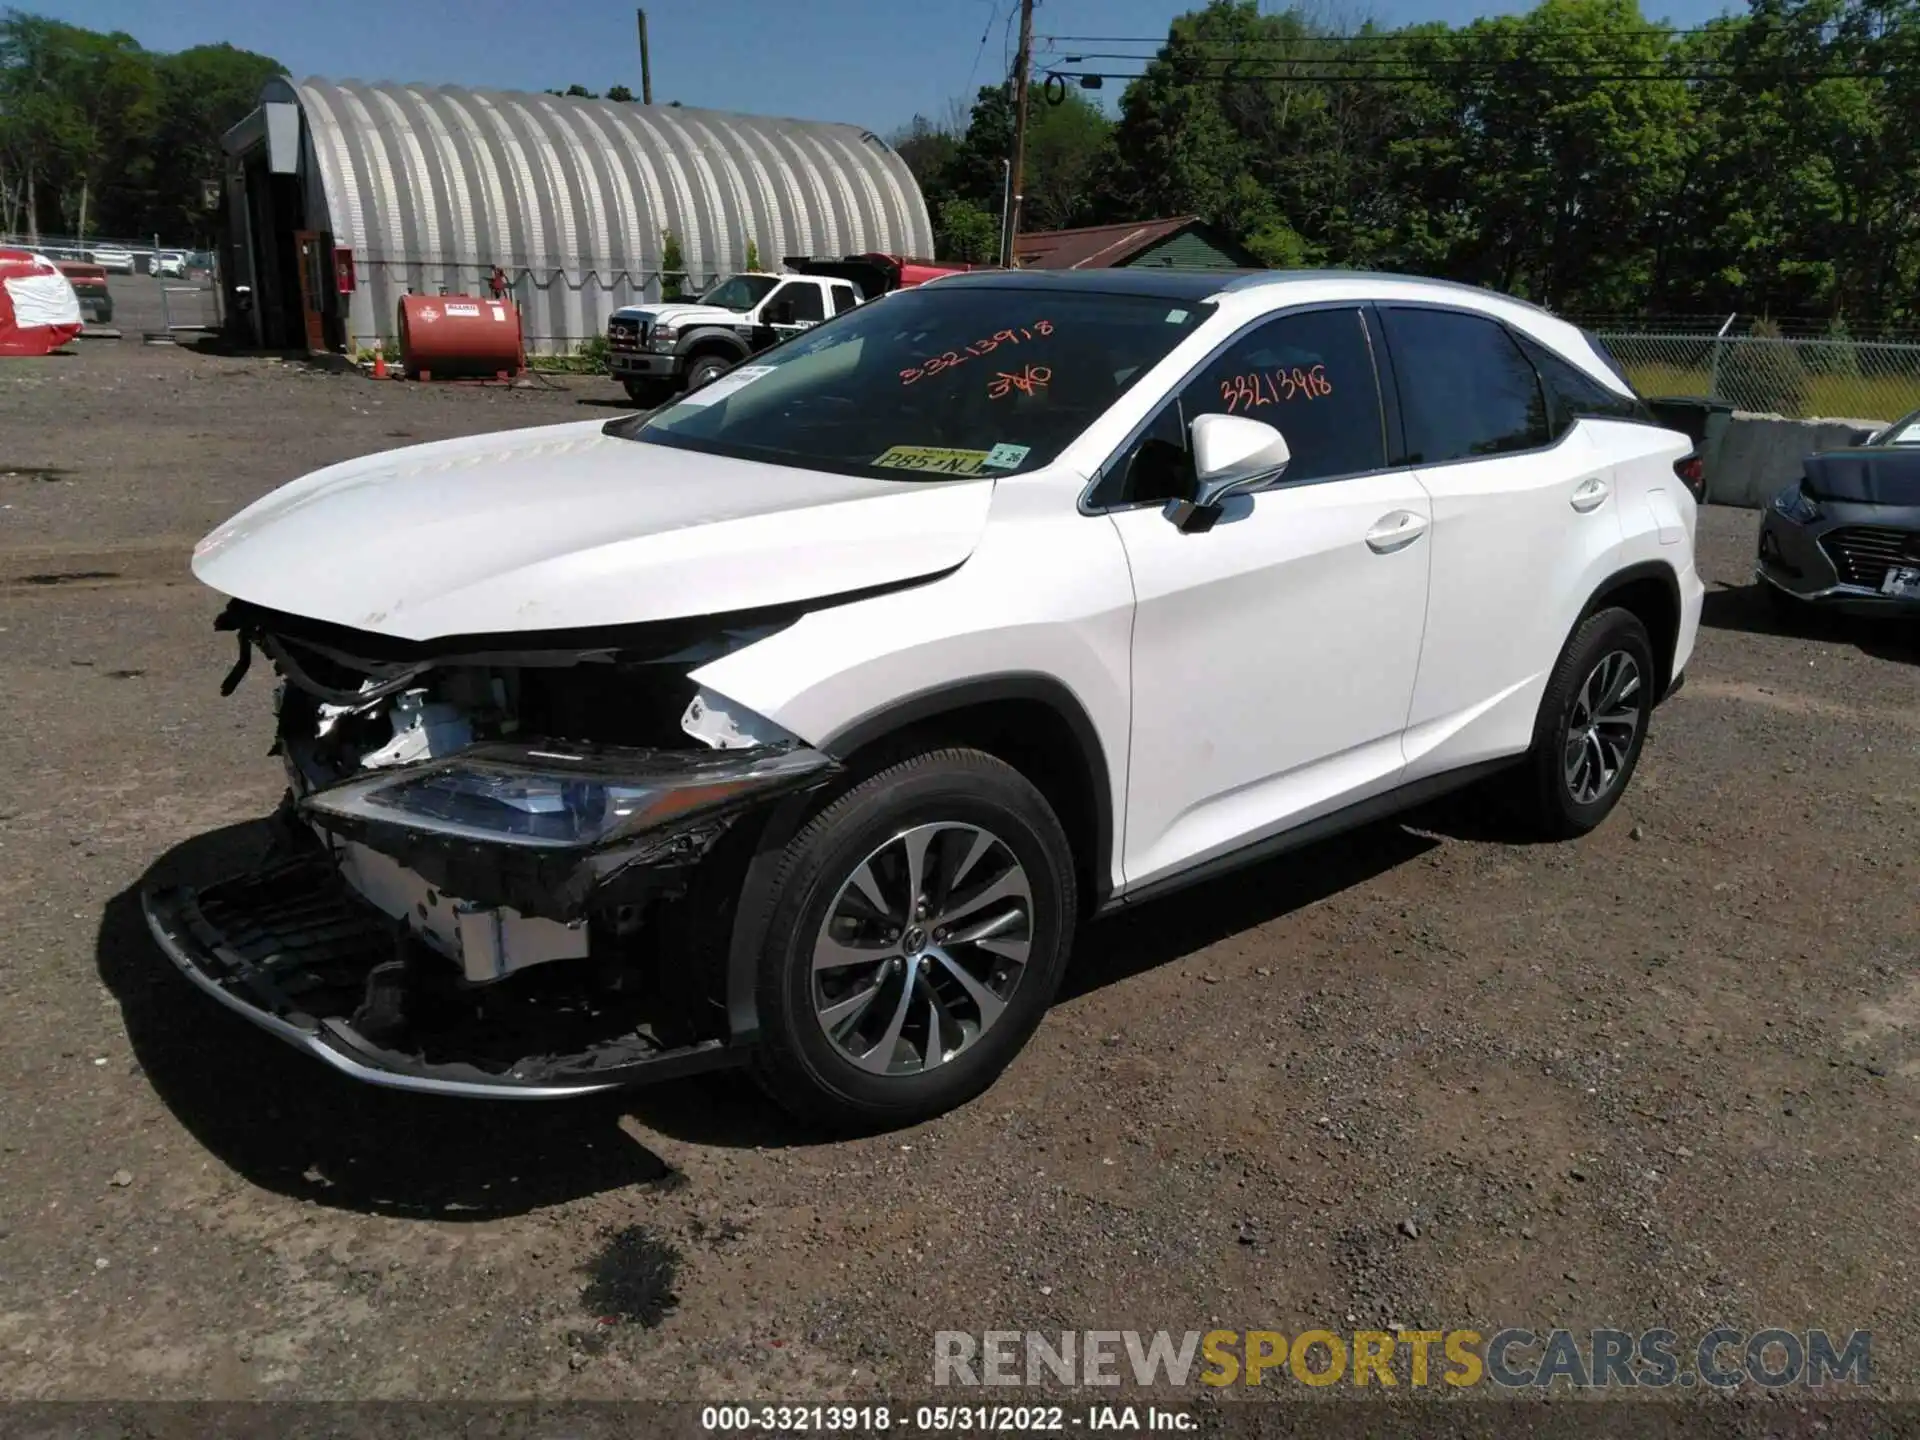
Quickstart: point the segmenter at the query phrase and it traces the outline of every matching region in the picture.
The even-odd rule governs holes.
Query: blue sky
[[[656,101],[857,123],[887,133],[917,112],[944,117],[951,99],[1004,76],[1015,42],[1017,0],[657,0],[647,5]],[[403,81],[535,90],[578,82],[597,92],[619,82],[641,91],[634,5],[621,0],[265,0],[10,0],[20,8],[103,30],[125,30],[150,49],[173,50],[222,40],[276,57],[298,77]],[[1164,36],[1169,17],[1197,6],[1158,0],[1041,0],[1036,12],[1036,35]],[[1315,0],[1310,7],[1344,30],[1371,18],[1388,26],[1435,18],[1461,24],[1483,14],[1529,7],[1472,0]],[[1651,16],[1690,26],[1728,7],[1721,0],[1643,0]]]

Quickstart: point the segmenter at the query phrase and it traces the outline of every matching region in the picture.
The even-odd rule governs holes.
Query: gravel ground
[[[0,1394],[10,1398],[815,1397],[926,1393],[934,1329],[1664,1326],[1872,1330],[1876,1389],[1920,1394],[1912,1197],[1920,1151],[1920,902],[1915,893],[1920,777],[1915,638],[1857,622],[1777,634],[1745,581],[1755,516],[1716,508],[1701,524],[1708,613],[1687,689],[1661,712],[1633,789],[1602,831],[1569,846],[1512,845],[1469,799],[1365,831],[1084,931],[1069,988],[1020,1061],[981,1102],[910,1133],[828,1144],[797,1133],[735,1075],[565,1106],[482,1106],[359,1088],[218,1010],[178,979],[146,939],[136,899],[144,879],[205,873],[245,858],[280,790],[265,684],[217,696],[232,650],[185,566],[192,540],[247,501],[316,465],[411,441],[602,414],[618,394],[607,380],[525,389],[387,386],[278,363],[100,341],[72,357],[0,367],[0,915],[10,942],[0,953]]]

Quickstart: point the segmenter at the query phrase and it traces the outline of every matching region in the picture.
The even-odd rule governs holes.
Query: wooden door
[[[301,231],[295,235],[299,258],[299,288],[307,351],[312,354],[325,351],[325,319],[323,310],[329,276],[326,261],[326,246],[317,232]]]

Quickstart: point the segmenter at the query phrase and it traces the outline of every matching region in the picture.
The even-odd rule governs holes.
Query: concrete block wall
[[[1780,489],[1801,475],[1803,458],[1816,452],[1859,444],[1889,422],[1859,419],[1791,419],[1776,415],[1735,411],[1719,434],[1710,434],[1702,459],[1709,503],[1762,509]]]

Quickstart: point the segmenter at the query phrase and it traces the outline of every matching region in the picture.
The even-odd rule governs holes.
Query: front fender
[[[1094,870],[1117,889],[1124,883],[1114,842],[1124,811],[1130,720],[1130,655],[1134,593],[1121,542],[1109,519],[1079,515],[1073,506],[1085,477],[1046,473],[998,482],[981,542],[963,566],[929,583],[813,612],[790,627],[699,669],[690,678],[765,717],[797,737],[840,753],[941,710],[997,698],[1046,699],[1098,750],[1097,772],[1110,832]]]

